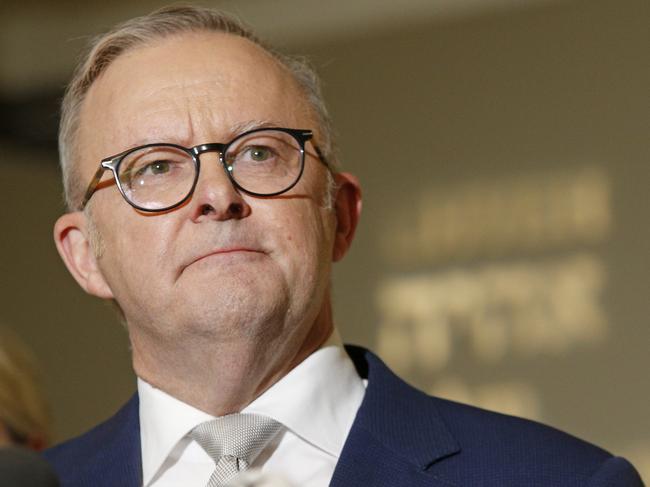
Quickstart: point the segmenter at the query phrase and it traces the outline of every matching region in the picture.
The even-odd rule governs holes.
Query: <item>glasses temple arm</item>
[[[331,166],[321,150],[318,145],[317,145],[312,142],[312,144],[318,157],[318,158],[324,166],[331,170]]]
[[[83,210],[94,193],[95,192],[104,172],[106,169],[101,163],[100,166],[94,175],[88,186],[81,204],[81,210]]]

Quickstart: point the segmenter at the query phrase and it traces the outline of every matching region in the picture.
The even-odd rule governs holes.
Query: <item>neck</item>
[[[215,416],[239,412],[301,362],[324,344],[333,331],[331,305],[328,297],[311,326],[299,325],[270,339],[264,336],[230,341],[226,343],[204,337],[188,337],[171,340],[158,339],[138,333],[137,327],[129,327],[133,356],[133,364],[136,375],[156,387],[184,402]],[[298,330],[306,330],[301,335]]]

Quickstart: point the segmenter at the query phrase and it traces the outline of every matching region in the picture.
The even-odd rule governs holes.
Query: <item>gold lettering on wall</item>
[[[607,336],[607,324],[600,300],[605,280],[604,266],[597,256],[586,253],[578,253],[568,257],[551,259],[541,262],[518,262],[502,264],[489,264],[470,269],[456,268],[444,271],[392,277],[384,280],[377,290],[377,304],[381,317],[377,338],[379,353],[400,372],[407,374],[415,370],[436,371],[446,367],[454,352],[454,344],[465,342],[472,353],[482,363],[496,363],[507,355],[525,357],[543,354],[558,354],[578,345],[600,343]]]
[[[386,230],[382,232],[381,247],[383,255],[393,263],[422,263],[487,256],[501,256],[515,250],[543,250],[565,246],[569,244],[599,242],[609,233],[611,223],[609,179],[600,168],[588,167],[572,172],[551,172],[546,174],[511,176],[493,180],[478,180],[450,186],[436,185],[421,193],[414,203],[415,207],[411,213],[400,212],[388,217]]]
[[[385,229],[379,241],[382,252],[394,271],[379,283],[375,295],[379,318],[376,346],[381,356],[400,374],[412,378],[422,373],[433,379],[428,388],[431,393],[491,409],[532,418],[541,418],[542,400],[534,384],[511,368],[513,364],[537,359],[562,356],[581,347],[596,348],[608,335],[608,324],[602,302],[606,281],[606,267],[594,245],[605,241],[611,230],[610,184],[606,172],[594,166],[581,169],[476,180],[453,185],[435,185],[415,196],[412,211],[387,215]],[[473,361],[481,367],[510,371],[509,378],[487,380],[471,384],[459,378],[457,368],[461,359]],[[399,268],[419,270],[399,273]]]

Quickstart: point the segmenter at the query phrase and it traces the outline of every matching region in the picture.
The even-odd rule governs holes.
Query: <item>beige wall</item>
[[[648,299],[648,128],[647,91],[650,81],[647,59],[649,3],[643,1],[599,1],[559,3],[521,11],[375,33],[301,48],[313,58],[324,78],[346,168],[358,174],[365,189],[364,214],[356,245],[335,273],[335,317],[346,340],[373,347],[411,381],[426,390],[542,420],[631,457],[649,475],[650,443],[648,359],[650,305]],[[59,261],[51,240],[51,225],[61,210],[55,155],[2,147],[2,303],[0,321],[12,327],[36,350],[45,369],[58,440],[77,434],[111,413],[129,396],[134,387],[125,332],[109,307],[81,294]]]
[[[542,420],[615,450],[627,452],[650,474],[650,383],[648,379],[650,332],[648,225],[648,126],[647,88],[649,84],[647,2],[600,2],[560,4],[533,11],[418,28],[329,46],[315,53],[324,73],[345,161],[366,186],[365,215],[356,248],[337,272],[335,289],[339,321],[349,338],[371,344],[395,367],[424,389]]]

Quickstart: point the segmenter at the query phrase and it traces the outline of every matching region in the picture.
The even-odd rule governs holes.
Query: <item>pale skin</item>
[[[66,213],[54,224],[56,247],[72,275],[86,292],[104,299],[116,299],[125,316],[132,345],[134,370],[139,377],[185,402],[216,416],[238,412],[327,340],[333,329],[329,284],[332,263],[344,257],[352,241],[361,208],[360,187],[355,177],[346,173],[335,174],[337,186],[332,209],[324,208],[327,188],[326,168],[317,160],[313,146],[308,141],[304,175],[295,188],[277,198],[257,198],[237,191],[228,180],[215,152],[201,155],[201,174],[194,195],[186,204],[169,212],[151,215],[138,212],[125,202],[113,184],[94,194],[86,211]],[[246,39],[226,34],[201,32],[178,35],[133,49],[117,58],[92,86],[82,107],[79,168],[85,186],[103,158],[148,142],[171,142],[189,146],[211,142],[226,142],[242,130],[263,124],[314,130],[316,144],[320,136],[312,113],[291,76],[267,53]],[[102,240],[103,254],[94,255],[88,221],[90,214]]]

